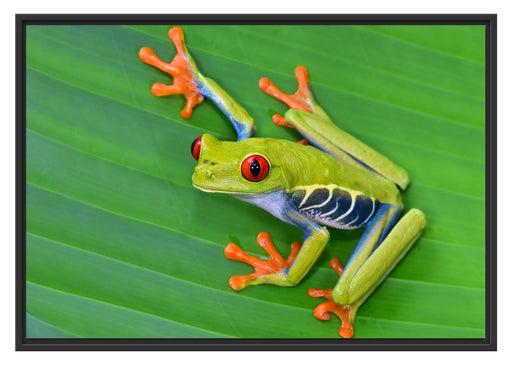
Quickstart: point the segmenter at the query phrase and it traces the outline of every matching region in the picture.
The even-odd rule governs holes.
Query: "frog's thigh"
[[[403,189],[405,189],[409,182],[408,174],[400,167],[395,164],[390,160],[373,149],[338,127],[327,117],[323,118],[316,115],[299,110],[289,109],[285,115],[286,122],[296,128],[311,144],[350,165],[375,171],[392,181]]]
[[[370,149],[364,145],[353,137],[340,129],[328,118],[322,118],[316,115],[300,110],[291,109],[286,112],[285,117],[287,123],[292,126],[310,143],[319,149],[333,156],[347,164],[355,167],[367,169],[363,165],[342,149],[348,146],[358,147],[368,150]]]
[[[352,304],[359,300],[364,301],[391,271],[407,252],[418,237],[426,224],[426,219],[423,213],[417,209],[411,209],[407,214],[403,216],[393,228],[384,240],[359,269],[352,278],[347,278],[342,275],[333,292],[333,298],[337,303],[345,305]],[[345,281],[350,279],[350,284]],[[345,288],[342,292],[339,288]]]

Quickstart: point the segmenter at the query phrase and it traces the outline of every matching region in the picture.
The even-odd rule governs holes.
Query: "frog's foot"
[[[308,294],[312,297],[324,297],[329,300],[317,306],[314,311],[314,316],[319,319],[324,320],[329,320],[331,316],[330,316],[329,312],[335,313],[340,319],[342,323],[339,332],[340,337],[351,338],[353,335],[353,321],[357,310],[357,306],[351,305],[340,305],[334,302],[332,295],[332,289],[326,290],[312,288],[308,290]],[[338,259],[331,259],[330,265],[340,276],[343,269]]]
[[[155,83],[152,87],[151,91],[154,96],[162,96],[174,94],[183,94],[187,101],[185,108],[181,111],[180,115],[184,118],[188,119],[191,117],[194,106],[203,102],[204,98],[199,89],[197,78],[198,71],[185,45],[183,30],[179,27],[172,27],[169,32],[169,37],[174,44],[177,50],[177,54],[170,64],[163,61],[148,47],[143,47],[139,52],[139,57],[141,61],[157,68],[173,76],[174,82],[173,86],[160,83]]]
[[[266,77],[260,79],[259,84],[260,89],[266,93],[287,104],[292,109],[302,110],[308,112],[313,112],[314,106],[314,100],[309,84],[309,78],[307,68],[303,66],[299,66],[295,69],[295,73],[298,83],[298,89],[293,95],[285,94]],[[287,123],[284,117],[276,113],[272,118],[273,122],[278,125],[293,128],[293,126]]]
[[[240,247],[231,242],[224,250],[225,256],[229,259],[244,262],[254,267],[255,272],[251,274],[242,276],[234,276],[230,278],[229,285],[235,290],[240,290],[250,285],[256,285],[266,283],[285,286],[289,285],[286,279],[286,271],[293,262],[299,251],[301,246],[299,242],[292,243],[289,257],[285,260],[276,249],[271,239],[269,234],[265,232],[260,232],[257,237],[257,244],[267,252],[269,256],[268,260],[262,260],[243,251]]]

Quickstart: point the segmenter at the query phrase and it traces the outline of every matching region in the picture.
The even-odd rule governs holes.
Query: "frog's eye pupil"
[[[259,176],[261,169],[260,165],[257,159],[256,159],[251,163],[250,167],[250,171],[254,178],[256,178]]]
[[[191,147],[191,152],[193,156],[196,160],[199,160],[200,151],[201,147],[201,142],[202,136],[200,136],[193,141]]]
[[[263,180],[268,174],[270,169],[269,163],[266,158],[260,155],[252,155],[243,160],[241,167],[242,174],[247,180],[255,182]]]

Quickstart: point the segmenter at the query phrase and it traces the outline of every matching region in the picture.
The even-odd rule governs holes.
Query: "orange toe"
[[[193,108],[204,101],[204,97],[200,91],[196,75],[197,71],[193,62],[189,56],[185,43],[183,31],[180,27],[173,27],[169,32],[169,37],[173,42],[177,50],[177,54],[170,63],[164,62],[148,47],[143,47],[139,52],[139,57],[141,61],[157,68],[171,75],[173,78],[174,83],[170,85],[159,83],[154,84],[151,91],[154,96],[162,96],[174,94],[183,94],[187,101],[186,107],[180,113],[183,118],[189,119],[192,114]]]
[[[327,301],[318,305],[314,310],[314,316],[321,320],[329,320],[331,317],[329,311],[335,314],[341,319],[341,326],[339,332],[340,337],[351,338],[353,335],[353,324],[351,320],[351,312],[355,310],[351,305],[340,305],[335,302],[332,297],[332,289],[318,289],[312,288],[308,290],[308,294],[312,297],[318,298],[319,297],[323,297],[328,299]],[[342,274],[343,268],[339,260],[335,258],[330,261],[331,268],[337,272],[338,276]]]
[[[226,246],[224,253],[228,259],[245,263],[252,266],[256,272],[248,275],[230,277],[229,284],[234,290],[240,290],[263,277],[282,272],[291,266],[300,249],[301,245],[299,242],[292,243],[289,257],[285,260],[276,249],[268,232],[260,232],[257,237],[257,244],[267,252],[269,256],[268,260],[264,260],[249,254],[242,250],[237,244],[231,243]]]

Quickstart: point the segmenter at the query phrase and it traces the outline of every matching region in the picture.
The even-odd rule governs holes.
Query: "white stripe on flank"
[[[337,210],[339,205],[339,201],[337,199],[336,204],[336,205],[334,209],[326,213],[320,215],[319,217],[323,219],[324,218],[333,213]]]
[[[348,223],[347,222],[347,226],[350,226],[359,219],[359,213],[354,220]]]
[[[333,192],[332,189],[322,188],[318,188],[321,189],[326,189],[329,191],[329,195],[328,197],[323,203],[315,205],[304,207],[300,207],[300,210],[304,210],[308,209],[317,208],[321,207],[325,205],[329,202],[332,197]],[[319,189],[315,189],[308,195],[308,197],[315,191]],[[302,206],[302,203],[301,204]]]
[[[376,200],[372,199],[372,204],[373,204],[371,213],[370,213],[365,221],[360,224],[363,225],[367,223],[367,222],[372,216],[374,212],[375,208],[375,201]]]
[[[342,219],[349,214],[350,214],[353,209],[354,208],[357,195],[354,197],[351,192],[349,192],[351,199],[351,205],[349,210],[339,217],[334,220],[334,222],[338,221]]]

